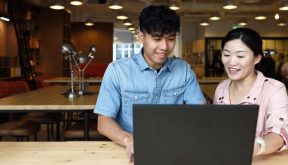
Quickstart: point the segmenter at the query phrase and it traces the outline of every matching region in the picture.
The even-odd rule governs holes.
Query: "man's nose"
[[[167,39],[162,39],[160,43],[160,48],[163,50],[167,50],[168,48],[168,43]]]

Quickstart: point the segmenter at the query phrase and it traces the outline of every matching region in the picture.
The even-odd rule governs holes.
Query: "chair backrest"
[[[108,67],[108,63],[92,63],[88,65],[86,69],[84,74],[86,78],[87,77],[103,77],[104,74],[107,67]]]
[[[29,91],[29,86],[26,81],[18,80],[20,81],[0,81],[0,98],[1,98],[17,94]]]

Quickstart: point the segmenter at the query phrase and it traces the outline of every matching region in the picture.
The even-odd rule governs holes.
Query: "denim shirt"
[[[105,72],[94,112],[95,113],[110,117],[115,119],[123,130],[132,133],[133,131],[132,113],[133,104],[205,104],[205,100],[194,73],[188,63],[182,60],[173,58],[168,58],[162,68],[157,73],[157,70],[150,67],[145,60],[142,54],[138,54],[129,58],[121,59],[110,63]]]

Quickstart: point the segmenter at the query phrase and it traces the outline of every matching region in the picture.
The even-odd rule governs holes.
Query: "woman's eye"
[[[244,56],[236,56],[239,58],[244,58]]]
[[[231,56],[228,54],[223,54],[224,58],[225,57]]]

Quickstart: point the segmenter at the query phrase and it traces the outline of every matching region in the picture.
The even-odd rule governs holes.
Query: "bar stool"
[[[53,135],[54,129],[54,123],[56,126],[56,137],[57,141],[60,141],[60,122],[62,118],[62,117],[61,113],[55,113],[37,112],[31,112],[24,115],[21,118],[21,120],[26,121],[32,121],[41,124],[46,124],[47,126],[47,141],[50,141],[51,139],[50,131]]]
[[[77,121],[74,123],[64,131],[64,140],[83,140],[84,138],[84,121]],[[105,136],[99,133],[97,129],[97,122],[96,120],[93,120],[89,121],[89,139],[98,140],[109,140]]]
[[[7,122],[0,124],[0,140],[2,140],[1,137],[5,136],[9,136],[16,137],[18,142],[19,140],[23,141],[25,137],[26,137],[28,141],[30,136],[34,135],[34,140],[37,141],[37,134],[40,130],[41,127],[39,123],[28,121],[11,121]]]

